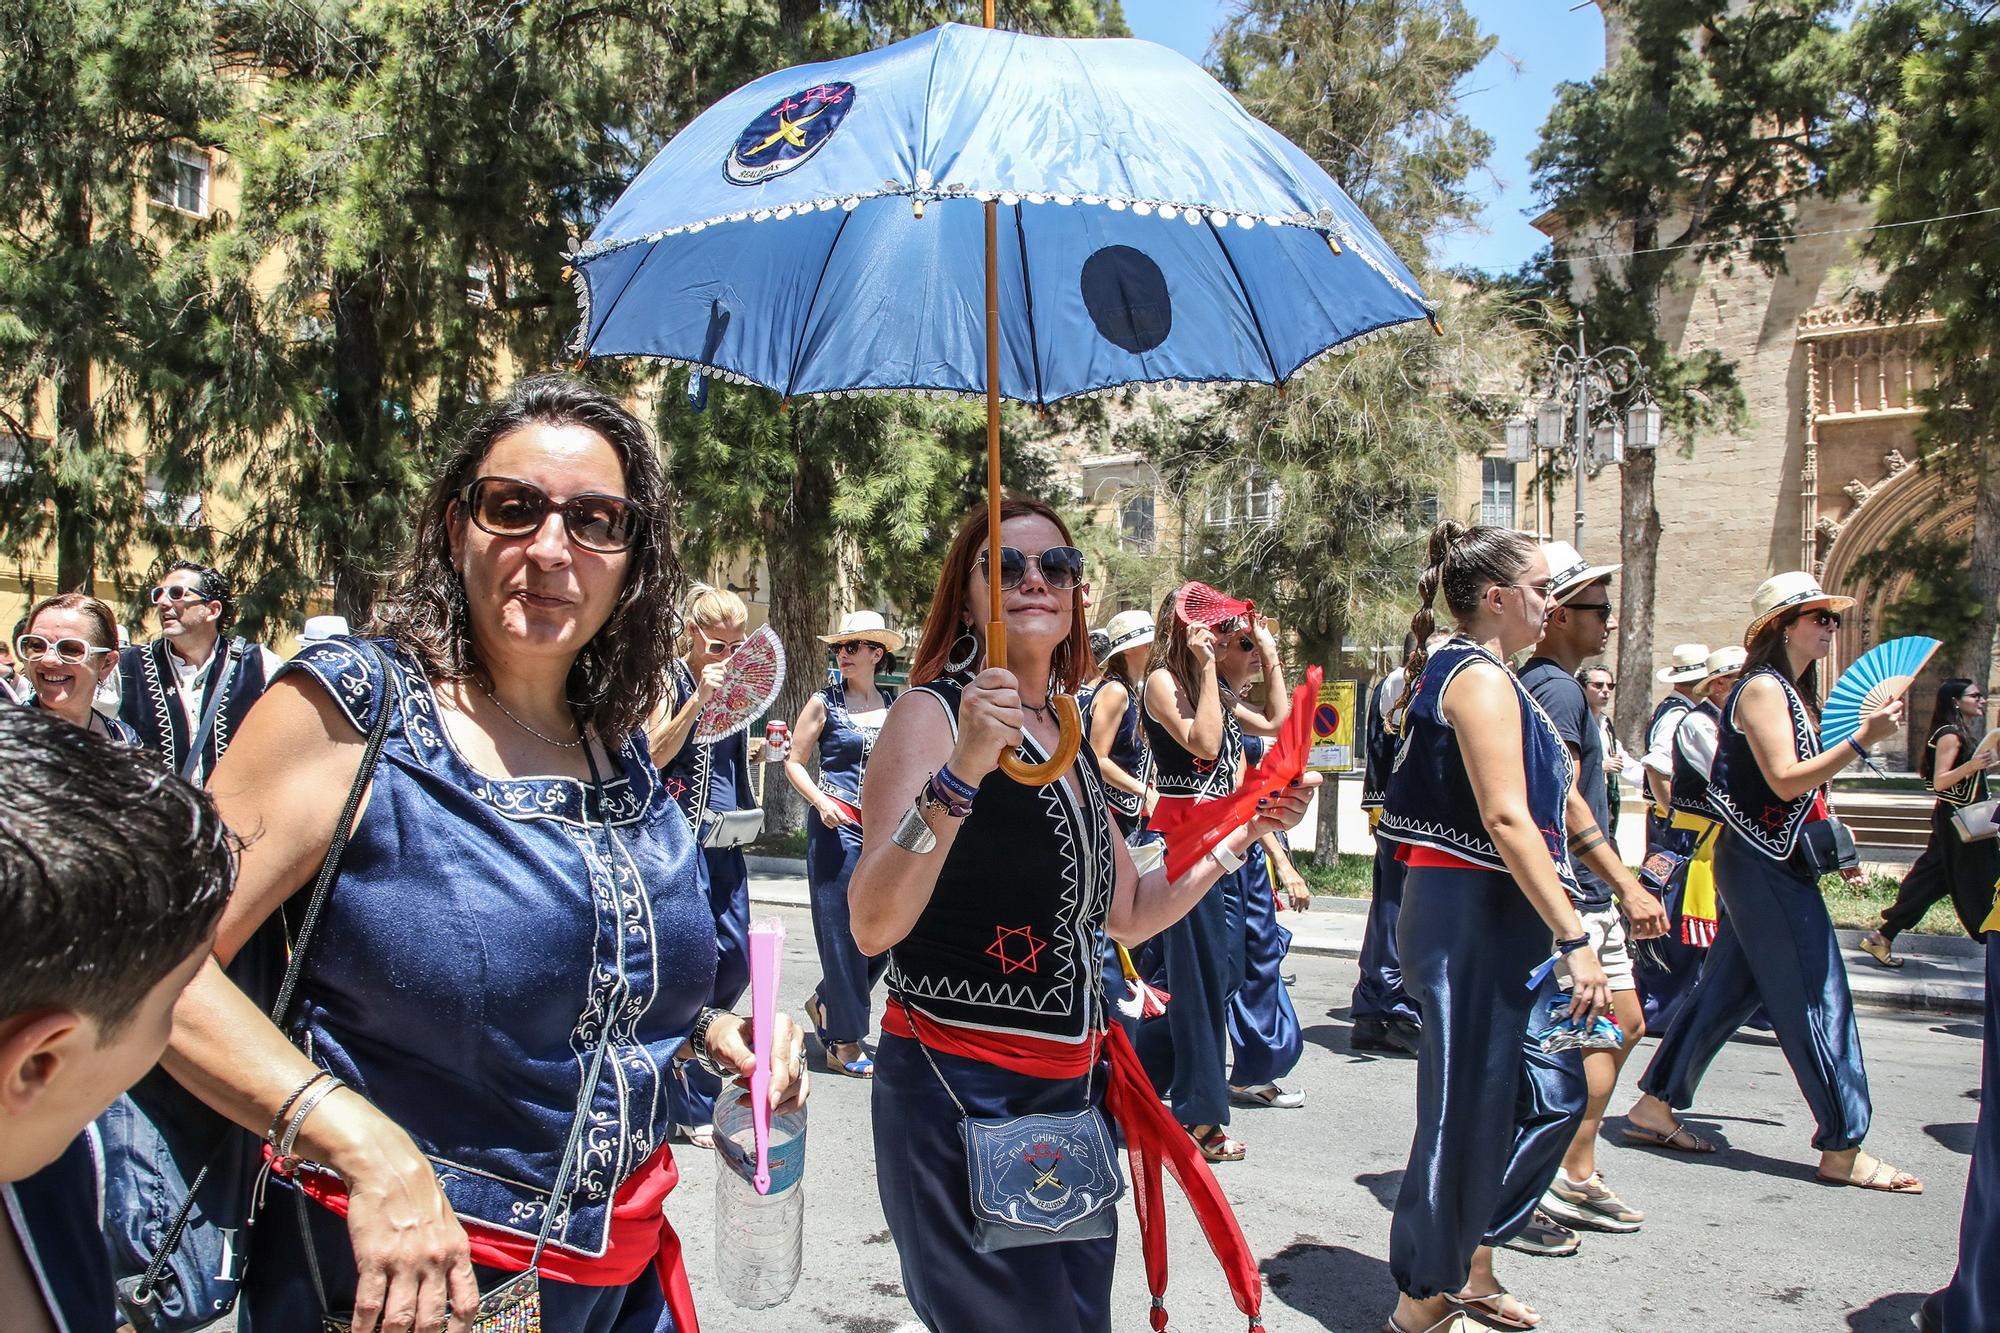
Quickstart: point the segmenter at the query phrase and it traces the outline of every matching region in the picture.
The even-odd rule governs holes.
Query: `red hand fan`
[[[1198,624],[1212,627],[1225,621],[1254,613],[1254,602],[1230,597],[1203,583],[1191,581],[1182,586],[1175,595],[1176,610],[1183,621],[1189,625]]]
[[[726,681],[697,717],[693,740],[704,745],[722,740],[748,727],[772,706],[782,688],[785,674],[784,653],[775,631],[767,624],[750,635],[725,664]]]
[[[1247,767],[1243,781],[1232,795],[1212,801],[1162,801],[1147,823],[1149,828],[1162,834],[1167,844],[1165,867],[1169,881],[1177,880],[1234,830],[1252,820],[1258,800],[1279,795],[1303,774],[1311,743],[1312,720],[1324,673],[1318,666],[1309,669],[1303,682],[1294,690],[1291,713],[1262,760]]]

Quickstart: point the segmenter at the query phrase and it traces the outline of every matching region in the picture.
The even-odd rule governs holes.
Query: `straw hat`
[[[1721,675],[1741,672],[1747,662],[1747,651],[1743,646],[1729,645],[1717,649],[1706,657],[1703,666],[1703,678],[1708,679]]]
[[[1541,548],[1547,560],[1551,576],[1551,596],[1557,604],[1563,604],[1572,596],[1603,578],[1616,573],[1622,566],[1618,564],[1595,566],[1589,564],[1570,543],[1557,541],[1541,543]]]
[[[1150,644],[1154,641],[1156,629],[1153,614],[1143,609],[1134,609],[1118,613],[1104,626],[1110,640],[1102,657],[1107,658],[1130,649]]]
[[[905,644],[905,636],[888,628],[884,617],[876,611],[855,611],[844,614],[834,634],[818,636],[820,641],[831,646],[840,642],[861,641],[876,644],[891,654],[901,652]]]
[[[1818,608],[1844,613],[1855,605],[1853,598],[1826,593],[1815,576],[1802,570],[1776,574],[1760,585],[1753,597],[1753,618],[1745,632],[1743,642],[1747,646],[1762,629],[1783,614],[1794,610]]]
[[[344,636],[350,634],[349,622],[341,615],[317,615],[306,618],[299,638],[302,645],[308,645],[329,640],[337,636]]]
[[[1665,683],[1684,683],[1699,680],[1709,673],[1705,664],[1710,654],[1707,645],[1699,643],[1684,643],[1675,645],[1672,651],[1671,665],[1656,672],[1656,680]]]

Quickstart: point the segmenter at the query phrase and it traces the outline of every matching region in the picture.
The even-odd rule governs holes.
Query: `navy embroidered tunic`
[[[693,829],[700,831],[704,812],[720,814],[750,808],[756,804],[749,776],[747,731],[739,731],[716,742],[698,743],[691,732],[681,749],[660,771],[668,793],[683,811]],[[685,661],[674,659],[671,672],[676,710],[684,707],[697,688]]]
[[[1153,763],[1152,753],[1141,724],[1142,705],[1136,687],[1126,686],[1127,702],[1109,749],[1109,758],[1144,786],[1150,780]],[[1106,786],[1106,797],[1122,832],[1129,836],[1144,812],[1144,792],[1133,793]],[[1079,695],[1078,701],[1084,722],[1086,743],[1090,740],[1092,708],[1096,695],[1106,682],[1100,681],[1097,685]]]
[[[1672,810],[1710,820],[1719,818],[1709,796],[1713,758],[1712,748],[1705,767],[1701,754],[1688,748],[1697,739],[1690,730],[1698,716],[1711,737],[1719,735],[1721,712],[1711,701],[1703,700],[1681,719],[1670,748],[1672,763],[1670,801]]]
[[[1240,725],[1225,701],[1223,709],[1223,735],[1216,759],[1200,759],[1187,750],[1164,725],[1153,718],[1149,707],[1142,707],[1144,736],[1154,760],[1153,785],[1162,797],[1191,797],[1199,800],[1218,799],[1234,792],[1243,759],[1243,739]]]
[[[1426,847],[1455,856],[1479,867],[1509,873],[1484,825],[1453,729],[1441,712],[1442,696],[1459,671],[1476,662],[1486,662],[1504,671],[1518,701],[1529,809],[1566,890],[1575,898],[1579,893],[1567,850],[1566,799],[1573,782],[1573,758],[1553,723],[1505,664],[1489,650],[1462,637],[1455,637],[1427,659],[1402,722],[1403,738],[1394,762],[1377,834],[1401,844]]]
[[[1781,800],[1770,787],[1735,716],[1744,688],[1759,677],[1768,676],[1781,686],[1792,726],[1795,757],[1807,761],[1820,753],[1817,729],[1796,689],[1780,670],[1768,665],[1747,673],[1734,687],[1723,711],[1720,741],[1711,775],[1710,799],[1725,822],[1762,854],[1780,862],[1790,857],[1800,828],[1812,817],[1814,804],[1822,788],[1814,788],[1788,801]]]
[[[88,1126],[53,1162],[21,1181],[0,1184],[0,1199],[41,1300],[58,1333],[105,1333],[123,1324],[113,1295],[113,1282],[102,1230],[104,1207],[104,1164],[95,1126]]]
[[[590,1257],[605,1252],[611,1198],[624,1179],[656,1151],[670,1130],[665,1080],[710,986],[716,963],[715,931],[687,821],[664,791],[639,732],[625,739],[599,797],[588,783],[565,777],[495,778],[472,769],[445,733],[434,693],[415,660],[385,640],[402,688],[365,808],[304,969],[294,1039],[408,1132],[430,1160],[456,1213],[534,1239],[594,1051],[608,1027],[610,1044],[591,1106],[586,1142],[551,1242]],[[356,730],[367,731],[381,702],[379,667],[352,640],[334,639],[305,648],[280,674],[302,669],[328,691]]]
[[[819,737],[819,790],[857,809],[861,808],[861,794],[866,763],[880,732],[880,724],[864,727],[856,723],[846,706],[844,680],[828,686],[818,693],[827,716]],[[896,699],[896,691],[887,687],[877,687],[886,708]]]

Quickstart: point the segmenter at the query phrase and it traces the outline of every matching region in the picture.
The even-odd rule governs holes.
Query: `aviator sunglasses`
[[[551,510],[561,513],[569,537],[581,548],[602,553],[627,551],[637,537],[639,510],[624,497],[584,492],[558,504],[544,491],[531,483],[510,478],[490,476],[475,479],[460,491],[458,498],[477,527],[497,537],[526,537],[538,532]]]
[[[82,665],[95,655],[111,654],[113,649],[95,646],[78,637],[65,637],[52,640],[43,635],[30,633],[19,636],[14,643],[15,654],[24,662],[36,662],[51,654],[58,662],[69,665]]]
[[[1084,557],[1080,549],[1067,546],[1047,548],[1034,557],[1043,582],[1052,590],[1062,591],[1074,589],[1082,580]],[[1000,551],[1000,585],[1003,590],[1016,589],[1024,579],[1029,557],[1016,548],[1001,546]],[[979,565],[983,572],[989,568],[987,553],[981,552]]]

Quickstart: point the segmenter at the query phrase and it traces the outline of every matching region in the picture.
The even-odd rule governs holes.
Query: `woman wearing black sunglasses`
[[[1228,796],[1241,780],[1245,734],[1272,737],[1290,714],[1290,700],[1273,637],[1262,623],[1249,616],[1212,625],[1191,622],[1181,614],[1179,593],[1169,593],[1156,616],[1160,626],[1143,691],[1143,727],[1155,759],[1154,783],[1161,801],[1198,801]],[[1153,1082],[1209,1162],[1243,1159],[1245,1146],[1228,1134],[1230,1094],[1227,1064],[1227,1010],[1246,973],[1245,871],[1252,848],[1244,854],[1190,912],[1142,948],[1138,967],[1172,996],[1165,1014],[1142,1025],[1137,1044]],[[1222,674],[1225,657],[1236,680],[1245,680],[1261,661],[1270,705],[1263,712],[1244,703]]]
[[[117,644],[115,615],[103,601],[85,594],[68,593],[42,599],[33,606],[13,647],[29,692],[22,703],[54,712],[73,724],[129,745],[139,745],[138,733],[119,719],[99,712],[92,707],[98,687],[116,666]]]
[[[237,1326],[246,1333],[290,1333],[351,1312],[355,1333],[469,1328],[482,1292],[530,1267],[540,1274],[541,1326],[571,1333],[664,1333],[691,1328],[692,1307],[662,1207],[676,1180],[666,1086],[676,1061],[695,1057],[714,1073],[747,1069],[746,1019],[707,1007],[718,942],[688,822],[659,779],[642,728],[665,695],[680,589],[657,450],[645,429],[616,399],[566,377],[528,379],[481,413],[443,463],[416,521],[412,549],[374,645],[340,637],[308,647],[279,674],[218,767],[211,784],[227,822],[247,835],[237,886],[215,946],[226,966],[314,873],[326,853],[371,725],[388,708],[386,739],[282,1031],[218,966],[206,969],[182,999],[166,1067],[210,1106],[258,1134],[276,1125],[307,1164],[282,1176],[256,1229]],[[772,1100],[791,1104],[804,1097],[799,1031],[781,1016]]]
[[[1074,688],[1092,667],[1078,590],[1083,563],[1057,513],[1034,500],[1003,501],[1000,561],[985,560],[986,513],[968,514],[948,550],[906,693],[893,707],[867,772],[868,831],[849,891],[855,940],[865,952],[893,954],[872,1105],[878,1187],[911,1304],[927,1328],[945,1333],[1108,1333],[1115,1243],[1115,1209],[1092,1219],[1104,1223],[993,1248],[972,1214],[962,1122],[1106,1108],[1122,1129],[1132,1169],[1150,1178],[1135,1198],[1152,1255],[1164,1256],[1160,1164],[1171,1159],[1233,1281],[1239,1309],[1254,1313],[1259,1296],[1255,1266],[1196,1150],[1155,1097],[1121,1028],[1106,1024],[1104,988],[1096,953],[1101,932],[1128,944],[1157,933],[1190,908],[1225,871],[1217,856],[1205,857],[1177,883],[1157,869],[1141,877],[1111,821],[1093,750],[1085,748],[1066,772],[1039,788],[1020,784],[997,767],[1005,750],[1038,764],[1057,748],[1059,729],[1050,696]],[[1222,841],[1222,856],[1237,857],[1261,833],[1295,825],[1308,802],[1305,784]],[[1006,658],[983,667],[987,576],[996,562],[1005,593]],[[1015,1187],[1074,1198],[1077,1166],[1056,1158]],[[1164,1292],[1164,1264],[1148,1266],[1154,1295]]]
[[[1898,1194],[1921,1194],[1922,1182],[1861,1150],[1871,1122],[1871,1104],[1851,992],[1818,878],[1835,856],[1827,783],[1873,743],[1891,737],[1902,723],[1900,698],[1865,716],[1855,737],[1823,752],[1818,739],[1819,671],[1853,598],[1827,594],[1809,572],[1774,575],[1757,590],[1745,639],[1748,660],[1723,709],[1708,795],[1723,824],[1713,863],[1726,908],[1708,958],[1640,1082],[1643,1095],[1631,1110],[1629,1140],[1672,1151],[1712,1154],[1717,1146],[1687,1129],[1674,1113],[1691,1105],[1702,1076],[1733,1032],[1762,1004],[1816,1121],[1819,1180]]]
[[[1930,838],[1923,852],[1903,878],[1896,900],[1883,912],[1880,926],[1861,939],[1859,946],[1885,968],[1901,968],[1904,961],[1893,954],[1895,936],[1917,924],[1933,904],[1949,897],[1967,933],[1976,941],[1981,937],[1981,924],[1993,909],[1995,880],[2000,877],[2000,842],[1990,839],[1968,842],[1959,836],[1952,817],[1959,809],[1988,799],[1986,772],[2000,762],[2000,733],[1985,734],[1985,692],[1970,678],[1952,677],[1939,684],[1919,773],[1935,794]]]

